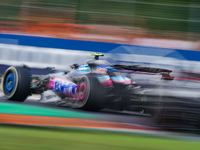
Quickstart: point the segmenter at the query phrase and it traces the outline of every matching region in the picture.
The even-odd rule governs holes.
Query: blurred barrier
[[[166,68],[172,69],[168,67],[183,69],[186,70],[200,70],[199,65],[200,55],[200,51],[195,51],[172,49],[150,47],[129,45],[122,44],[108,43],[76,40],[72,40],[51,38],[28,36],[20,35],[4,34],[0,34],[0,64],[17,65],[26,64],[31,67],[35,67],[42,68],[49,66],[53,66],[59,69],[69,69],[68,66],[74,63],[85,63],[89,59],[93,59],[89,55],[90,52],[96,52],[107,53],[103,59],[107,59],[112,63],[144,63],[150,65],[165,65],[165,69]]]
[[[89,52],[80,51],[66,50],[49,48],[45,48],[29,46],[24,46],[5,44],[0,44],[0,64],[13,65],[18,65],[27,64],[28,66],[38,68],[55,67],[58,69],[69,69],[69,65],[72,64],[76,63],[80,63],[80,64],[85,62],[90,58],[89,53]]]

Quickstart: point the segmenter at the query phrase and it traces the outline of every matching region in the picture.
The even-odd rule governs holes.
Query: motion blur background
[[[114,56],[118,61],[137,62],[143,62],[147,64],[162,65],[162,68],[189,70],[196,71],[200,71],[200,57],[199,53],[200,47],[200,0],[0,0],[0,64],[9,65],[18,65],[24,63],[31,67],[38,67],[43,68],[49,66],[53,66],[57,68],[63,69],[70,64],[85,60],[86,54],[91,51],[100,50],[99,52],[107,53],[105,57],[112,58]],[[112,137],[105,138],[103,134],[102,139],[95,139],[93,135],[88,138],[83,132],[83,138],[79,135],[69,136],[69,133],[63,132],[63,136],[43,133],[40,130],[31,132],[24,131],[25,133],[11,130],[6,128],[0,128],[0,149],[13,149],[17,147],[21,149],[35,149],[36,146],[48,149],[54,149],[50,145],[58,141],[58,145],[65,149],[71,144],[73,147],[77,145],[79,149],[89,149],[92,144],[91,149],[101,149],[104,144],[109,149],[135,149],[133,148],[142,149],[166,149],[199,149],[194,143],[189,144],[185,142],[176,144],[173,139],[171,144],[165,140],[163,145],[160,140],[153,143],[151,139],[148,143],[141,137],[141,142],[137,142],[138,138],[128,140],[121,136],[116,139]],[[195,97],[199,90],[200,84],[199,79],[200,75],[198,74],[198,80],[194,80],[188,87],[187,92],[179,90],[181,97],[183,92],[189,96],[185,98],[191,99],[191,94],[199,103],[199,97]],[[195,107],[196,109],[189,112],[191,119],[195,117],[199,120],[199,107]],[[196,93],[192,94],[194,83],[198,84]],[[181,82],[180,87],[186,87],[185,82]],[[0,74],[4,72],[5,68],[0,67]],[[66,143],[66,135],[70,142]],[[48,138],[42,137],[47,135],[51,135]],[[64,145],[60,143],[62,137]],[[91,144],[92,138],[96,141]],[[77,142],[77,136],[79,140],[84,142]],[[1,106],[7,111],[7,107]],[[18,111],[15,106],[13,110]],[[123,144],[121,147],[116,144]],[[169,96],[174,96],[170,92]],[[22,134],[23,138],[18,138]],[[177,93],[177,90],[171,89]],[[104,139],[105,143],[101,143]],[[188,91],[189,87],[192,90]],[[32,143],[27,143],[26,140]],[[177,58],[172,60],[171,58]]]
[[[107,42],[139,45],[159,47],[184,49],[191,50],[199,50],[200,48],[199,44],[200,32],[200,4],[199,0],[164,0],[166,1],[158,0],[55,0],[0,0],[0,32],[38,35],[71,39],[72,39]]]

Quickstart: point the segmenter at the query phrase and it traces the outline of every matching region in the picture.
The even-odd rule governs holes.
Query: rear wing
[[[175,79],[173,78],[175,77],[171,77],[170,74],[172,71],[173,70],[164,69],[160,68],[148,67],[142,67],[138,65],[114,65],[113,67],[118,70],[120,71],[121,70],[128,70],[133,71],[133,73],[136,71],[151,73],[158,73],[162,75],[162,79],[171,80]]]
[[[165,72],[166,73],[170,73],[173,71],[166,69],[159,68],[147,67],[142,67],[138,65],[114,65],[114,68],[119,69],[121,69],[119,68],[128,70],[139,71],[147,72],[156,73],[160,73]]]

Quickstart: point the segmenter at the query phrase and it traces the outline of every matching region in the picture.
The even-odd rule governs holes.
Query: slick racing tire
[[[27,97],[30,93],[30,88],[31,76],[30,69],[25,67],[12,67],[14,66],[10,67],[5,71],[3,81],[2,80],[3,88],[3,92],[6,98],[6,99],[10,100],[23,102]]]
[[[105,101],[103,97],[103,88],[97,78],[98,77],[96,77],[92,75],[84,75],[80,76],[75,79],[79,86],[78,90],[78,94],[81,99],[74,102],[72,107],[74,108],[78,108],[91,111],[96,111],[104,108],[105,106]]]

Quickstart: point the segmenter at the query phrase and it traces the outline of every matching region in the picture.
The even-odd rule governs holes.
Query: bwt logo
[[[65,82],[55,81],[54,85],[54,89],[57,91],[62,92],[66,92],[68,95],[70,93],[75,94],[75,93],[77,86],[77,85],[71,82]]]

